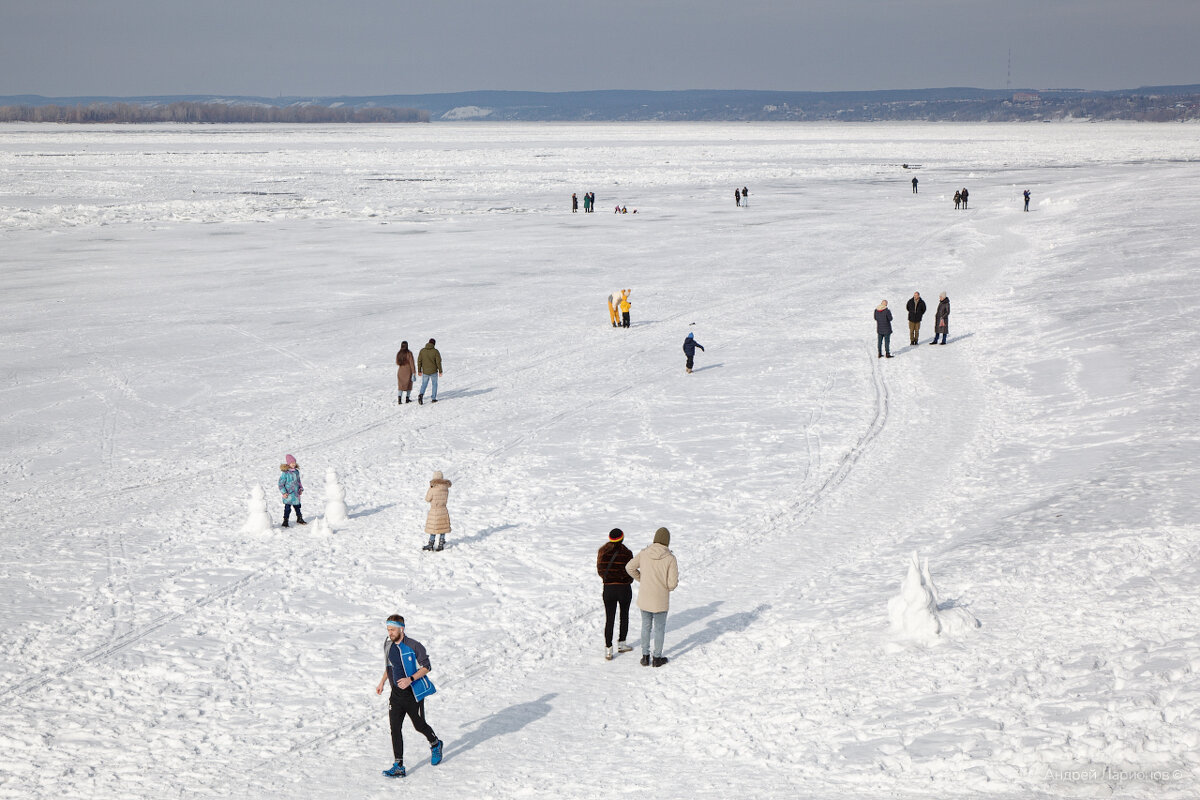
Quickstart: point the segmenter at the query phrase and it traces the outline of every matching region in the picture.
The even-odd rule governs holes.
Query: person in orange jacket
[[[630,298],[631,290],[626,288],[622,293],[619,304],[619,308],[622,316],[622,323],[621,327],[626,328],[630,328],[630,316],[631,302]]]

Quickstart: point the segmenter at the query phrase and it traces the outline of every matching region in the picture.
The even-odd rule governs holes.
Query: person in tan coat
[[[425,526],[425,531],[429,536],[429,542],[421,549],[431,551],[435,550],[440,551],[444,549],[446,534],[451,532],[451,525],[447,507],[448,498],[451,481],[444,479],[442,471],[435,471],[425,498],[430,505]],[[435,536],[438,542],[435,548]]]
[[[642,651],[641,666],[661,667],[669,660],[662,655],[670,593],[678,587],[678,566],[676,558],[669,549],[670,531],[662,526],[655,533],[654,542],[631,559],[626,566],[627,573],[640,583],[637,604],[642,613],[641,647]],[[651,662],[650,644],[652,628],[654,635],[654,654]]]
[[[413,353],[409,349],[407,341],[402,341],[401,347],[396,356],[398,389],[398,404],[411,403],[411,390],[415,381],[416,368]]]

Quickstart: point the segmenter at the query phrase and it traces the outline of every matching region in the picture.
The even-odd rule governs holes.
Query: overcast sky
[[[486,89],[557,91],[614,88],[659,89],[711,88],[841,90],[962,86],[1004,88],[1010,47],[1013,88],[1132,88],[1144,85],[1200,83],[1200,0],[651,0],[160,0],[0,0],[0,94],[38,94],[50,96],[220,93],[264,96],[401,94]]]

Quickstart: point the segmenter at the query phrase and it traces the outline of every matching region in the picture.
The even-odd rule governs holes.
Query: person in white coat
[[[668,659],[662,656],[670,592],[678,587],[678,566],[676,558],[669,549],[670,531],[662,526],[655,533],[654,542],[631,559],[626,566],[627,573],[640,583],[637,603],[642,615],[641,647],[642,651],[641,665],[659,667],[667,663]],[[653,659],[651,655],[650,644],[652,631],[654,638]]]

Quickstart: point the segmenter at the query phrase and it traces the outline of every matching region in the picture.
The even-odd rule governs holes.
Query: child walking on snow
[[[706,350],[699,342],[694,339],[694,334],[689,332],[683,344],[683,348],[686,358],[686,370],[689,374],[693,372],[694,355],[697,347],[702,351]]]
[[[451,526],[447,508],[449,490],[452,484],[449,480],[445,480],[441,471],[435,471],[425,498],[430,505],[425,526],[425,531],[429,536],[428,543],[421,549],[429,551],[440,551],[444,549],[445,541],[445,535],[451,532]],[[437,537],[437,543],[435,548],[435,537]]]
[[[301,514],[301,501],[300,497],[304,490],[298,469],[298,463],[293,455],[287,453],[284,463],[280,465],[281,474],[277,484],[282,496],[284,505],[284,514],[282,527],[289,528],[289,518],[292,508],[295,507],[296,525],[307,525]]]

